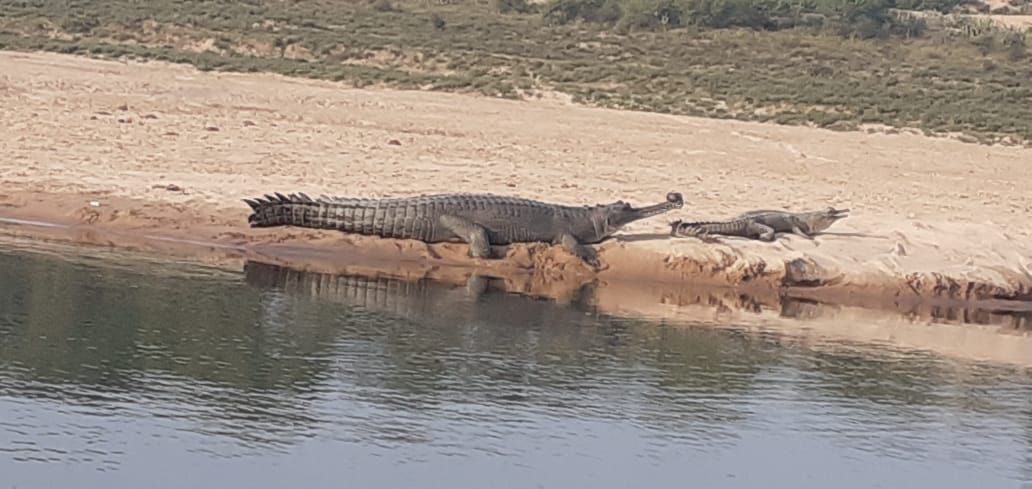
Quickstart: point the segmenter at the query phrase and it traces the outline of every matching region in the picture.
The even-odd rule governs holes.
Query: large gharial
[[[837,209],[833,207],[828,207],[822,210],[807,212],[792,212],[773,210],[757,210],[745,212],[725,221],[713,221],[685,222],[679,219],[671,222],[671,236],[680,237],[696,237],[706,240],[711,235],[735,236],[774,242],[776,233],[792,233],[812,240],[811,235],[822,232],[839,220],[848,216],[849,209]]]
[[[285,195],[279,193],[245,201],[253,211],[248,220],[251,227],[292,226],[335,230],[385,238],[412,239],[428,243],[449,242],[466,242],[469,246],[469,255],[474,258],[491,258],[491,245],[533,242],[544,242],[559,244],[593,266],[599,265],[594,250],[585,245],[598,243],[610,237],[627,224],[682,207],[683,199],[680,193],[670,192],[663,203],[637,208],[621,200],[606,204],[571,206],[548,203],[530,199],[489,194],[456,193],[382,199],[366,199],[322,196],[314,199],[302,193]]]

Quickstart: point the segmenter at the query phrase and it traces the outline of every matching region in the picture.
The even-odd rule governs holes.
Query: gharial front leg
[[[706,243],[721,243],[721,240],[717,237],[720,235],[715,234],[711,234],[708,232],[704,231],[696,235],[696,238]]]
[[[475,223],[468,219],[449,215],[444,215],[439,218],[439,223],[445,228],[453,233],[469,245],[469,255],[473,258],[491,258],[491,249],[487,231],[485,228]]]
[[[813,237],[801,229],[801,228],[798,224],[794,224],[792,229],[793,233],[798,235],[804,238],[809,240],[813,240]]]
[[[562,247],[576,256],[592,267],[597,268],[601,266],[597,253],[592,247],[581,244],[572,234],[564,233],[556,240]]]
[[[798,235],[813,242],[814,246],[819,246],[819,242],[818,242],[810,235],[806,232],[801,229],[802,228],[798,224],[793,226],[793,233]]]

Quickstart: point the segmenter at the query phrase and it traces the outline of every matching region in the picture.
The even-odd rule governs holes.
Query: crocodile
[[[698,237],[706,241],[712,235],[735,236],[756,239],[769,242],[774,241],[776,233],[788,233],[795,234],[807,239],[813,239],[811,235],[822,232],[839,220],[848,217],[849,209],[837,209],[833,207],[828,207],[822,210],[807,212],[792,212],[773,210],[757,210],[745,212],[725,221],[685,222],[679,219],[671,222],[671,237]]]
[[[670,192],[663,203],[637,208],[621,200],[606,204],[572,206],[549,203],[523,198],[490,194],[461,193],[422,195],[411,197],[371,199],[320,196],[316,200],[302,193],[286,195],[274,193],[263,198],[244,199],[254,212],[247,218],[251,227],[291,226],[338,230],[343,232],[399,239],[412,239],[428,243],[463,242],[469,245],[469,256],[473,258],[492,258],[491,245],[506,245],[514,243],[545,242],[560,245],[591,265],[598,266],[597,255],[588,245],[602,242],[629,223],[663,213],[684,206],[681,193]]]

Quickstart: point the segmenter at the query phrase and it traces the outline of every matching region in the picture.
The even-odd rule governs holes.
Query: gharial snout
[[[665,201],[652,205],[639,208],[632,208],[628,203],[621,209],[625,214],[624,218],[618,219],[621,225],[636,220],[646,218],[667,212],[674,209],[683,207],[683,198],[681,194],[676,192],[669,192],[666,196]]]
[[[835,219],[841,219],[847,217],[851,209],[839,209],[831,208],[827,211],[829,216]]]

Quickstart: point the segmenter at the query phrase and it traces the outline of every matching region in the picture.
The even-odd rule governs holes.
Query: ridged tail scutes
[[[332,212],[331,208],[340,204],[329,202],[322,199],[316,200],[303,193],[294,193],[287,195],[277,192],[266,194],[263,198],[243,199],[252,210],[252,214],[248,216],[248,222],[251,227],[266,227],[292,225],[304,227],[337,229],[342,223],[338,212]]]
[[[244,199],[254,212],[247,218],[251,227],[293,226],[320,229],[337,230],[342,232],[393,238],[403,238],[425,240],[431,238],[434,230],[427,215],[435,202],[428,198],[369,199],[325,196],[314,199],[303,193],[284,195],[277,192],[262,198]]]
[[[679,220],[671,222],[671,235],[676,236],[696,236],[713,233],[721,233],[732,232],[738,229],[742,223],[735,221],[707,221],[685,222]]]

